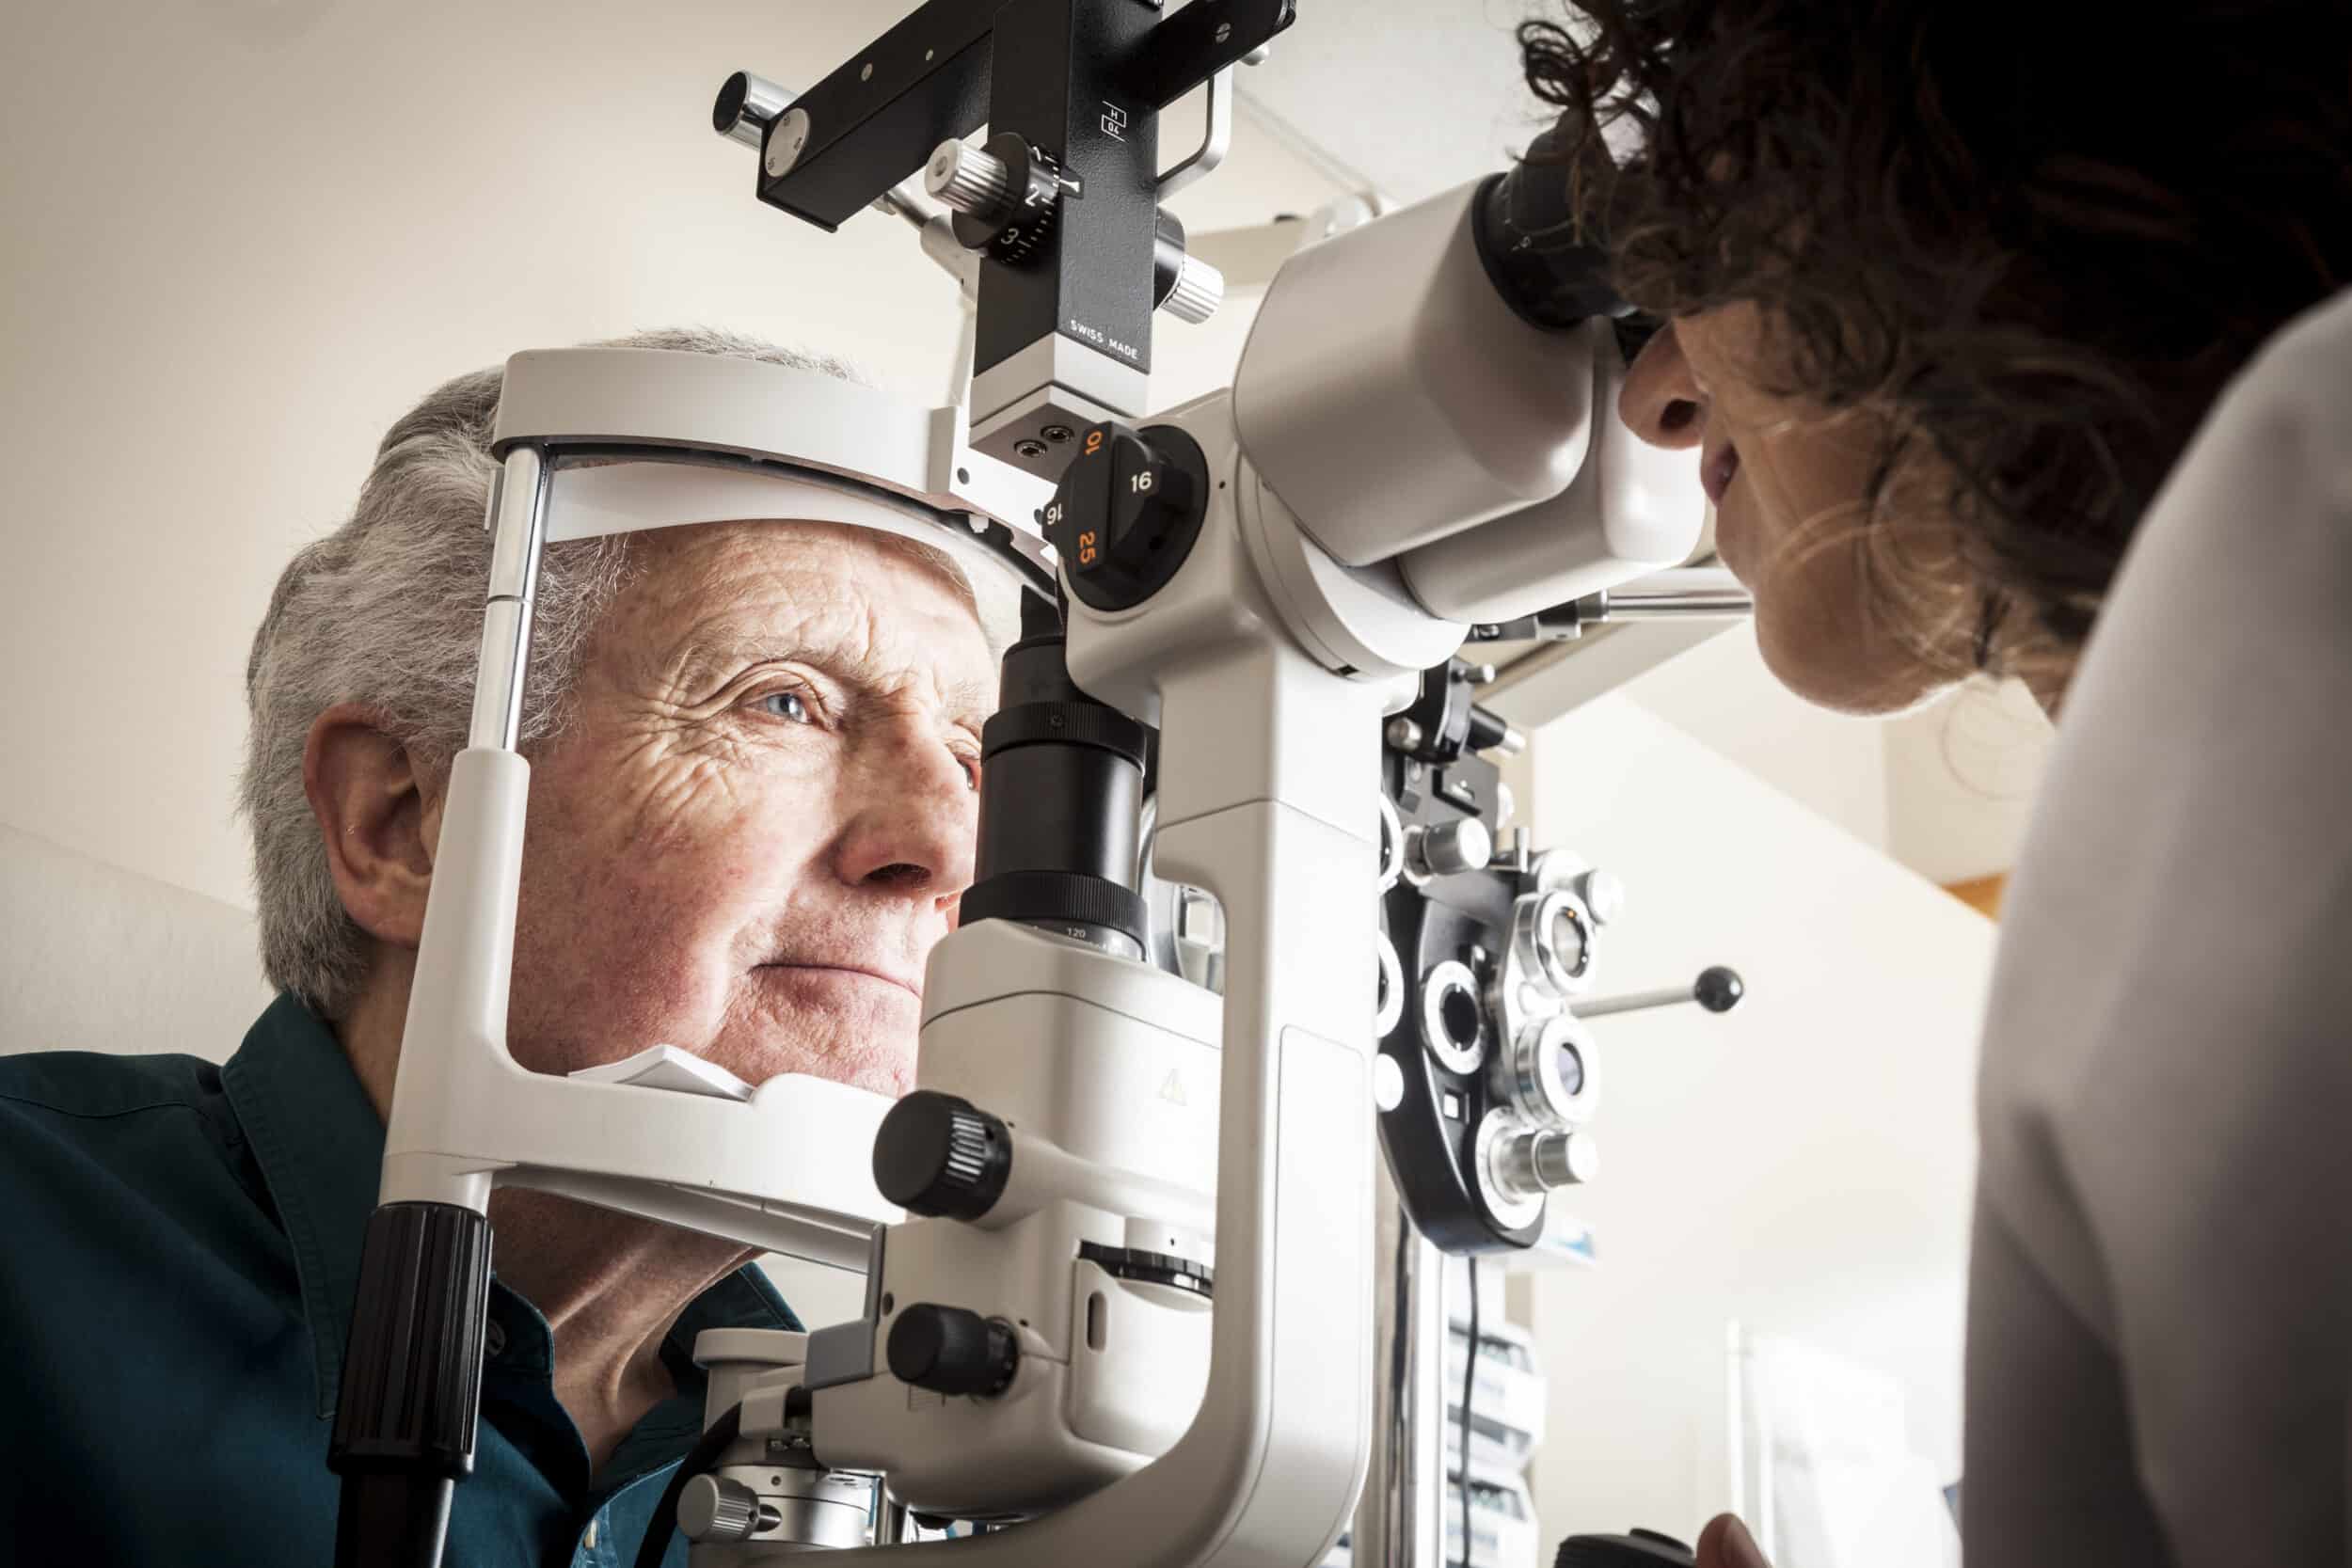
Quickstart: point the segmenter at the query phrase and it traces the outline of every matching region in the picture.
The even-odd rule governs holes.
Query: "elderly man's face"
[[[525,1067],[560,1073],[666,1042],[703,1054],[754,1084],[785,1072],[809,1072],[896,1095],[912,1086],[923,967],[971,878],[980,726],[993,702],[993,666],[976,614],[959,584],[868,531],[806,522],[700,526],[639,536],[632,574],[584,652],[570,725],[533,759],[510,1020],[510,1050]]]

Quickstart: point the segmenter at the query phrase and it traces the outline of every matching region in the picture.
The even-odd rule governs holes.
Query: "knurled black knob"
[[[1569,1538],[1560,1545],[1553,1568],[1688,1568],[1696,1561],[1692,1551],[1677,1540],[1655,1531],[1638,1528],[1626,1535],[1581,1535]]]
[[[907,1384],[946,1395],[991,1395],[1009,1385],[1018,1363],[1018,1344],[1009,1327],[964,1308],[920,1302],[901,1309],[892,1325],[885,1349],[891,1374]]]
[[[1208,483],[1205,460],[1197,443],[1174,427],[1155,426],[1139,432],[1114,421],[1088,429],[1045,515],[1049,535],[1060,557],[1073,595],[1095,609],[1115,611],[1143,602],[1173,577],[1195,542],[1206,515]]]
[[[1009,1130],[1002,1120],[953,1095],[918,1090],[901,1099],[885,1117],[876,1135],[871,1165],[877,1186],[887,1200],[917,1215],[974,1220],[985,1214],[1002,1195],[1009,1174],[1011,1156]]]

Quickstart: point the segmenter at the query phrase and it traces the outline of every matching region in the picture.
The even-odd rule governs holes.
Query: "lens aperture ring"
[[[1027,703],[999,711],[985,722],[982,732],[983,759],[992,759],[1004,752],[1025,745],[1053,744],[1094,748],[1111,752],[1140,768],[1144,760],[1147,733],[1143,725],[1117,710],[1097,703]]]
[[[1129,936],[1140,951],[1148,924],[1145,901],[1137,893],[1103,879],[1079,873],[1050,871],[1011,871],[975,883],[961,897],[960,923],[968,925],[983,919],[1006,919],[1046,927],[1075,925],[1101,927]]]

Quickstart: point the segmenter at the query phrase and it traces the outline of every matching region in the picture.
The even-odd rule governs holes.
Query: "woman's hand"
[[[1734,1515],[1723,1514],[1710,1521],[1700,1535],[1695,1551],[1696,1568],[1771,1568],[1769,1564],[1740,1521]]]

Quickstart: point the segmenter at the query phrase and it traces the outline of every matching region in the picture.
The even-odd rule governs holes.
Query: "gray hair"
[[[429,778],[441,772],[466,740],[491,542],[482,524],[498,465],[490,450],[503,372],[492,368],[456,377],[432,391],[386,433],[351,519],[297,553],[280,576],[253,643],[246,673],[250,726],[239,803],[251,827],[262,956],[268,979],[330,1019],[343,1016],[366,973],[369,938],[344,910],[304,786],[304,754],[317,715],[345,702],[370,707]],[[532,663],[520,722],[523,745],[545,742],[564,728],[583,648],[627,577],[627,534],[548,546],[538,578]],[[779,363],[863,384],[846,362],[707,329],[665,329],[632,335],[606,345],[695,352]],[[970,584],[946,553],[914,544],[912,550]]]

